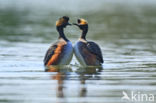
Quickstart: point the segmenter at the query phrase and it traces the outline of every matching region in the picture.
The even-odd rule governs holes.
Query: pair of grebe
[[[88,24],[86,20],[82,19],[78,19],[77,22],[77,23],[72,24],[78,26],[82,32],[81,36],[77,42],[74,46],[74,48],[72,47],[72,43],[67,39],[64,33],[64,28],[69,25],[72,25],[68,22],[70,17],[64,16],[57,21],[56,22],[56,28],[59,34],[59,37],[58,41],[51,46],[46,53],[44,60],[44,64],[45,66],[56,65],[65,65],[69,64],[72,58],[73,54],[73,52],[80,63],[81,65],[86,66],[101,66],[103,62],[103,58],[102,53],[100,48],[96,43],[89,41],[86,40],[86,35],[88,31]]]

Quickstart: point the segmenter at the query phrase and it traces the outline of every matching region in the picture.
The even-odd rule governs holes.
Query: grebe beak
[[[74,25],[78,26],[80,25],[76,23],[72,23],[72,25]]]

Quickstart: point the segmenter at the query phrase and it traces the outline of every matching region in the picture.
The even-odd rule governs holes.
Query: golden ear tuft
[[[78,23],[81,25],[85,25],[88,24],[86,20],[81,18],[82,19],[78,19]]]
[[[65,20],[62,18],[61,18],[57,21],[56,22],[56,26],[60,26],[64,24]]]
[[[57,21],[56,22],[56,26],[60,26],[68,22],[69,18],[69,17],[64,16]]]

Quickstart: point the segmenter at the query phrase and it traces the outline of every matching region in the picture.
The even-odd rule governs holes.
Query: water
[[[26,0],[28,1],[20,0],[11,1],[7,0],[1,0],[0,3],[0,74],[0,103],[138,103],[155,103],[156,99],[156,29],[155,31],[156,23],[156,2],[153,0],[134,0],[130,1],[120,0],[109,0],[111,1],[103,0],[96,2],[93,0],[77,0],[79,1],[70,0],[66,1],[62,0],[53,1],[49,0],[41,1],[43,0]],[[55,20],[64,15],[69,15],[71,23],[76,21],[79,17],[87,19],[89,23],[89,31],[87,36],[88,40],[92,40],[99,44],[101,48],[105,62],[102,69],[101,68],[93,67],[84,68],[79,65],[75,57],[71,61],[70,65],[61,67],[51,67],[50,72],[46,72],[42,62],[46,51],[52,42],[55,42],[58,36],[55,27]],[[65,32],[67,36],[72,42],[74,44],[77,39],[80,35],[80,30],[75,26],[65,28]],[[127,93],[130,98],[133,91],[137,95],[136,100],[133,101],[121,100],[123,95],[123,91]],[[155,96],[154,101],[146,101],[146,97],[140,102],[138,98],[142,94],[151,94]]]

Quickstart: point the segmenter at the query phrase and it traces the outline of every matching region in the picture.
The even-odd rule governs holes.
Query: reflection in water
[[[51,78],[54,80],[58,80],[58,85],[57,92],[58,90],[57,95],[59,97],[64,97],[63,90],[63,85],[64,75],[65,77],[64,73],[61,73],[59,72]]]
[[[92,78],[93,80],[94,77],[98,77],[97,73],[98,75],[99,73],[102,69],[102,67],[96,67],[92,66],[94,67],[81,67],[76,71],[79,75],[80,82],[82,86],[80,90],[80,92],[79,96],[82,97],[86,97],[87,93],[87,89],[85,85],[86,84],[86,80],[88,80]]]
[[[57,90],[57,97],[63,98],[64,96],[63,90],[64,86],[63,83],[64,85],[64,81],[67,76],[66,72],[67,73],[72,70],[70,69],[72,68],[68,67],[63,66],[65,67],[61,66],[62,67],[58,66],[48,66],[46,69],[47,72],[57,72],[57,74],[53,75],[52,75],[51,79],[53,80],[57,80],[58,85]]]
[[[72,70],[72,68],[65,66],[50,66],[46,68],[46,71],[49,72],[58,72],[54,75],[51,75],[51,79],[53,80],[57,80],[57,91],[56,89],[57,94],[56,96],[60,98],[65,98],[66,96],[64,92],[64,84],[65,86],[64,80],[70,80],[70,78],[68,78],[70,74],[70,73]],[[100,72],[102,69],[102,67],[97,67],[91,66],[93,67],[79,67],[76,71],[77,75],[78,73],[78,79],[79,77],[81,87],[77,90],[79,90],[78,93],[79,93],[78,96],[81,97],[86,97],[87,95],[87,91],[86,80],[93,79],[100,79],[100,77],[98,76]]]

